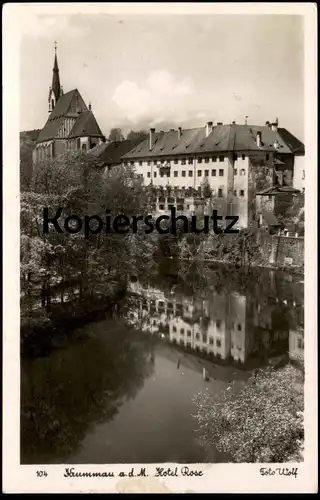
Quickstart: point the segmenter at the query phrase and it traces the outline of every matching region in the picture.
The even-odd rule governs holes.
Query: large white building
[[[192,194],[204,195],[205,184],[210,186],[217,208],[230,214],[236,214],[240,216],[242,226],[246,227],[254,210],[255,192],[277,184],[291,186],[293,185],[296,157],[300,166],[304,151],[304,145],[285,129],[279,127],[277,121],[271,124],[267,122],[265,126],[239,125],[234,123],[227,125],[219,123],[214,126],[212,122],[208,122],[204,127],[184,130],[156,131],[152,128],[148,138],[122,157],[123,164],[134,166],[138,174],[142,176],[145,185],[151,185],[160,191],[155,201],[157,211],[166,211],[173,205],[180,211],[188,211],[185,199]]]

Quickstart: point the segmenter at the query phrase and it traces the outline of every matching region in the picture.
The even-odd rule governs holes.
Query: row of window
[[[220,156],[208,157],[197,157],[197,163],[210,163],[210,161],[215,162],[220,161],[218,162],[222,162],[226,159],[224,155],[218,155]],[[159,160],[152,160],[154,161],[148,160],[147,163],[149,167],[153,162],[153,165],[158,165],[158,163],[165,164],[163,163],[170,164],[170,160],[161,159]],[[182,165],[193,164],[194,159],[192,158],[180,159]],[[245,154],[234,154],[233,156],[234,162],[240,159],[245,160],[246,156]],[[122,162],[125,166],[129,164],[132,166],[136,165],[134,161],[126,162]],[[143,166],[143,161],[140,160],[136,163],[140,166]],[[173,159],[174,164],[179,164],[179,159]],[[265,159],[269,162],[269,153],[266,153]],[[281,155],[279,160],[283,161],[283,157]]]
[[[197,177],[202,177],[202,173],[204,173],[204,177],[209,177],[209,170],[198,170],[197,173]],[[171,175],[170,171],[166,171],[168,172],[160,172],[160,177],[162,178],[166,176],[166,177],[170,177]],[[215,177],[216,175],[217,177],[217,170],[212,168],[211,172],[211,176]],[[224,171],[223,169],[219,169],[219,176],[222,177],[224,176]],[[187,171],[183,170],[181,172],[181,177],[186,177]],[[188,177],[193,177],[193,170],[189,170],[188,173]],[[179,173],[178,171],[174,171],[173,173],[175,178],[177,178]],[[147,177],[150,178],[151,176],[151,172],[147,172]],[[154,172],[154,178],[158,177],[157,176],[157,172]],[[240,174],[243,175],[245,174]]]
[[[223,189],[221,188],[220,187],[217,191],[217,195],[220,199],[221,198],[223,197]],[[159,210],[164,210],[166,209],[166,205],[163,203],[159,203]],[[184,205],[180,204],[177,205],[177,210],[180,211],[181,211],[184,209]],[[171,204],[167,204],[167,208],[169,211],[172,207],[173,209],[175,205]],[[239,195],[239,196],[244,197],[244,190],[240,190]],[[187,210],[189,210],[190,206],[191,205],[186,205]],[[235,197],[236,196],[236,192],[234,192]]]
[[[207,336],[204,334],[202,334],[202,340],[205,344],[207,341]],[[220,339],[216,339],[216,343],[217,347],[221,347],[221,341]],[[209,337],[209,344],[212,345],[214,344],[214,339],[213,337]],[[186,335],[191,338],[192,334],[191,330],[187,330]],[[200,340],[200,335],[198,332],[195,336],[196,341],[197,340]],[[183,328],[180,329],[180,334],[183,335],[184,335],[185,332]],[[177,331],[176,327],[173,327],[173,332],[177,332]]]
[[[177,211],[183,211],[184,209],[184,205],[177,205]],[[165,204],[160,203],[159,206],[159,210],[165,210]],[[175,206],[171,204],[168,204],[167,206],[167,210],[172,210],[170,209],[175,207]],[[190,205],[187,205],[187,209],[191,208],[190,207]],[[155,206],[154,209],[156,208]]]
[[[234,328],[236,328],[239,332],[242,331],[242,324],[240,323],[235,324],[234,322]],[[221,327],[221,321],[222,320],[218,319],[214,322],[216,323],[216,326],[219,330]],[[180,334],[183,335],[185,334],[185,330],[182,326],[182,328],[180,328]],[[177,328],[178,327],[174,326],[172,328],[173,333],[177,333]],[[159,307],[164,307],[164,302],[160,301],[159,302]],[[191,336],[192,331],[188,329],[187,332],[186,330],[188,336]],[[172,308],[173,306],[173,304],[172,303],[168,303],[168,309]],[[156,320],[153,320],[153,324],[154,326],[158,323],[157,322]],[[199,334],[197,333],[195,337],[197,339],[199,339]],[[171,307],[169,307],[169,304],[171,304]]]
[[[197,163],[210,163],[210,161],[215,162],[219,161],[224,163],[225,157],[224,155],[220,155],[216,157],[197,157]],[[179,159],[169,160],[162,159],[158,160],[154,160],[153,163],[150,159],[146,162],[149,167],[152,163],[156,166],[159,162],[162,164],[170,164],[171,160],[175,164],[179,164]],[[182,165],[193,164],[194,158],[185,158],[180,160]],[[236,153],[234,156],[234,161],[237,161],[239,159],[245,160],[246,156],[245,154],[238,155]],[[130,164],[132,166],[136,165],[134,161],[126,162],[125,160],[124,165]],[[143,161],[140,160],[136,163],[140,166],[143,166]],[[267,154],[265,159],[269,160],[269,154]]]
[[[245,169],[241,169],[240,172],[240,176],[244,176],[246,172],[245,173]],[[238,173],[237,169],[234,169],[234,175],[237,176],[238,174]]]
[[[245,195],[245,190],[239,190],[239,195],[240,197],[244,197]],[[237,190],[234,190],[233,193],[234,196],[237,196]]]
[[[150,160],[147,161],[147,165],[149,166],[153,163],[154,166],[156,166],[160,163],[161,164],[165,164],[170,165],[172,160],[174,164],[179,164],[179,159],[169,160],[162,159],[160,160],[154,160],[153,162]],[[197,158],[197,162],[200,163],[204,162],[205,163],[209,163],[210,161],[215,162],[219,159],[219,162],[224,162],[225,158],[222,154],[221,156],[217,157],[207,158]],[[192,164],[193,164],[193,158],[189,158],[185,159],[181,159],[181,165]],[[128,165],[135,166],[135,162],[133,161],[129,161],[131,162],[124,161],[123,164],[124,166]],[[143,161],[139,161],[138,160],[137,165],[142,166],[143,166]],[[245,156],[246,155],[242,155],[244,160]]]

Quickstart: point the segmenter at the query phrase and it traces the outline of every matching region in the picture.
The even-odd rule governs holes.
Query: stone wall
[[[304,238],[298,237],[288,237],[275,235],[271,235],[267,232],[259,232],[257,235],[258,241],[260,248],[260,264],[268,266],[271,265],[282,268],[304,268]]]

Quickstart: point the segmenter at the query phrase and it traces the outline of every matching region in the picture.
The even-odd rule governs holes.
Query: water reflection
[[[303,285],[299,278],[272,271],[260,271],[258,278],[255,274],[246,278],[245,287],[239,287],[231,273],[227,275],[225,270],[207,268],[205,275],[207,286],[195,288],[190,294],[190,273],[185,283],[177,278],[174,285],[169,286],[165,276],[156,282],[131,277],[130,289],[133,294],[131,309],[128,314],[129,322],[145,331],[195,352],[205,354],[218,361],[240,365],[245,369],[261,366],[274,357],[289,355],[294,358],[303,353],[303,334],[299,328],[303,323]],[[193,283],[204,277],[193,275]]]
[[[94,336],[89,339],[91,327],[81,329],[82,336],[68,348],[54,352],[48,357],[23,362],[21,374],[21,457],[22,463],[63,463],[84,437],[92,424],[109,421],[114,418],[122,404],[134,398],[143,385],[145,378],[150,376],[154,366],[153,345],[152,340],[141,342],[132,335],[128,336],[125,326],[108,322],[95,324]]]
[[[192,267],[167,261],[156,265],[151,272],[131,279],[129,296],[121,311],[122,316],[112,321],[94,322],[80,329],[77,336],[62,349],[52,352],[48,357],[22,361],[21,367],[21,463],[133,463],[222,461],[226,459],[216,454],[208,459],[196,442],[195,422],[191,415],[194,410],[191,396],[205,388],[213,394],[226,389],[231,381],[244,385],[253,368],[275,361],[288,360],[288,351],[293,360],[303,354],[303,284],[299,278],[286,274],[260,270],[245,276],[217,266],[205,267]],[[203,369],[208,375],[203,379]]]

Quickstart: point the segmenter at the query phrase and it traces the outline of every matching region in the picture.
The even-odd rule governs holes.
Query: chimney
[[[256,135],[256,142],[258,147],[261,147],[262,143],[262,135],[261,131],[258,131]]]
[[[270,122],[268,121],[266,121],[265,125],[266,127],[270,127]]]
[[[153,148],[154,142],[155,128],[150,128],[149,139],[149,150],[151,150]]]
[[[182,129],[180,126],[178,129],[178,139],[180,142],[182,134]]]
[[[233,126],[235,123],[236,125],[236,121],[232,121]]]
[[[277,132],[278,128],[279,121],[277,117],[275,122],[271,124],[272,131]]]
[[[213,127],[213,122],[211,121],[209,122],[207,122],[206,125],[206,137],[208,137],[212,131]]]

